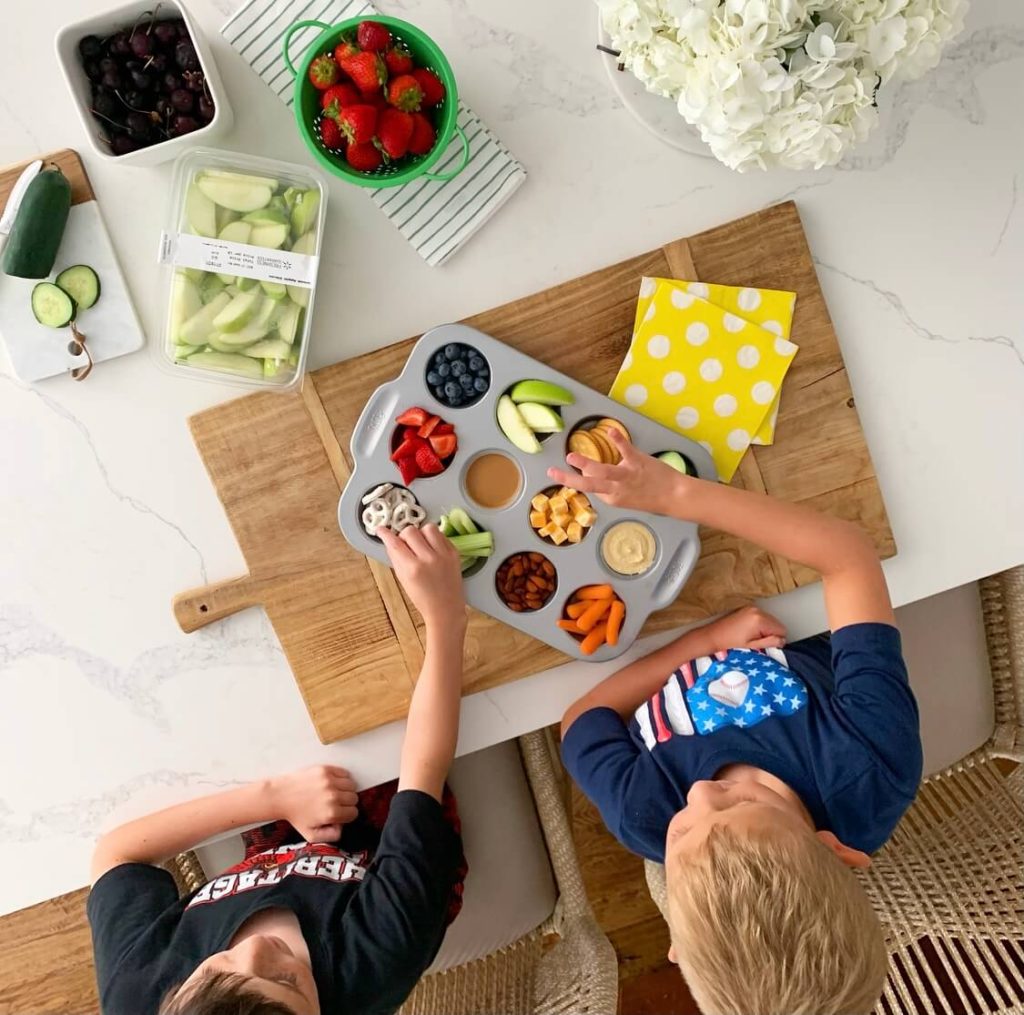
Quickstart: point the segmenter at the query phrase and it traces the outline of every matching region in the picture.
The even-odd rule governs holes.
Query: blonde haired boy
[[[561,724],[565,765],[621,842],[636,853],[665,864],[672,960],[678,964],[703,1013],[859,1015],[874,1008],[885,980],[886,956],[878,921],[851,868],[869,866],[869,854],[885,842],[916,793],[922,766],[917,707],[908,680],[885,580],[873,546],[856,526],[798,505],[681,475],[611,433],[623,460],[611,467],[571,454],[567,460],[582,476],[551,468],[551,479],[596,495],[609,504],[688,519],[732,533],[821,572],[830,633],[786,645],[786,630],[779,620],[751,606],[694,630],[606,679],[568,708]]]

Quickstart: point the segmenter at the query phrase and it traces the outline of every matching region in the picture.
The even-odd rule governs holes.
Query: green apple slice
[[[511,400],[516,403],[533,402],[551,406],[572,405],[575,401],[574,396],[566,389],[551,382],[540,380],[523,380],[514,385],[510,392]]]
[[[214,319],[228,307],[232,301],[230,296],[226,293],[220,293],[183,323],[178,333],[178,343],[196,346],[204,345],[215,330]]]
[[[198,178],[197,186],[204,195],[216,204],[234,211],[245,213],[266,207],[270,203],[274,190],[264,182],[255,182],[259,178],[227,177],[204,175]]]
[[[296,236],[300,237],[310,231],[316,223],[320,200],[319,192],[315,190],[306,190],[295,195],[294,201],[291,211],[291,225],[292,231]]]
[[[240,217],[240,213],[220,206],[215,206],[216,231],[215,235],[219,235],[225,226],[235,221]]]
[[[658,459],[668,465],[676,471],[685,475],[693,475],[692,470],[687,461],[680,453],[673,451],[668,451],[657,455]]]
[[[540,452],[541,446],[532,430],[527,424],[512,399],[508,395],[504,395],[499,398],[497,406],[497,422],[502,431],[512,444],[524,452],[532,454]]]
[[[273,224],[253,225],[249,240],[250,244],[266,248],[277,249],[283,246],[288,238],[288,224],[271,223]]]
[[[263,300],[262,293],[258,290],[245,293],[241,293],[233,298],[213,320],[214,329],[221,332],[237,332],[246,325],[256,312]]]
[[[287,360],[291,351],[291,346],[281,339],[265,338],[244,349],[244,355],[260,359]]]
[[[244,244],[249,244],[253,227],[250,223],[242,221],[235,221],[227,224],[218,235],[219,239],[226,241]]]
[[[199,287],[189,278],[182,274],[175,273],[173,277],[168,329],[168,339],[172,345],[180,343],[179,336],[183,323],[202,309],[202,303]]]
[[[267,187],[272,191],[276,190],[280,182],[274,178],[214,168],[208,168],[201,171],[200,178],[210,178]]]
[[[251,212],[243,216],[243,221],[256,225],[288,225],[288,217],[284,212],[272,206],[267,207]]]
[[[281,304],[281,310],[277,325],[278,336],[288,344],[293,345],[297,335],[302,313],[302,308],[290,300]]]
[[[195,232],[201,236],[210,237],[217,235],[216,206],[212,200],[200,190],[196,183],[191,183],[187,189],[185,201],[185,212],[190,225]]]
[[[186,365],[212,371],[235,374],[252,379],[263,379],[263,367],[261,362],[245,356],[214,351],[205,351],[193,354],[186,361]]]
[[[271,281],[261,281],[260,284],[265,294],[272,299],[277,300],[283,300],[287,295],[287,288],[284,284]]]
[[[557,433],[562,431],[565,425],[560,415],[547,405],[536,402],[522,402],[517,407],[527,425],[536,433]]]

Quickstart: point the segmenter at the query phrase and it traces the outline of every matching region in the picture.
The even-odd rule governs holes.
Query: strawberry
[[[457,448],[457,437],[453,434],[438,435],[435,433],[429,437],[429,442],[435,453],[442,460],[447,458],[454,454]]]
[[[429,119],[422,113],[412,113],[413,128],[408,147],[409,153],[417,155],[424,155],[433,148],[436,138],[435,130]]]
[[[414,426],[405,426],[402,431],[402,440],[408,440],[418,436],[418,427]]]
[[[419,470],[421,475],[426,476],[435,475],[444,471],[444,467],[440,459],[429,444],[424,444],[416,450],[414,461],[416,466]]]
[[[399,458],[397,463],[402,479],[403,483],[407,486],[422,475],[413,457]]]
[[[432,414],[420,407],[415,406],[403,411],[394,421],[399,425],[420,427]]]
[[[403,458],[410,458],[414,456],[417,448],[423,444],[423,441],[415,437],[405,439],[395,450],[390,457],[391,461],[396,462]]]
[[[358,92],[352,84],[346,82],[331,86],[321,94],[321,107],[330,117],[336,117],[340,109],[349,105],[357,104],[361,101]]]
[[[367,52],[361,52],[346,59],[341,66],[364,96],[371,94],[380,89],[386,78],[386,67],[382,59],[377,53]]]
[[[309,68],[309,78],[314,87],[322,91],[327,89],[336,83],[339,78],[339,66],[330,54],[322,54],[312,61]]]
[[[338,113],[337,122],[350,144],[363,144],[371,141],[376,131],[378,115],[376,110],[371,106],[364,104],[346,106]]]
[[[441,421],[440,416],[432,415],[422,424],[418,430],[418,436],[421,438],[428,438]]]
[[[378,22],[370,20],[359,23],[357,30],[357,43],[362,50],[374,52],[386,50],[391,41],[391,35],[388,29]]]
[[[446,422],[441,422],[434,428],[433,435],[438,436],[449,434],[454,434],[455,428],[453,424]]]
[[[377,128],[377,135],[380,146],[391,159],[400,159],[407,153],[410,139],[414,128],[411,114],[399,110],[392,107],[388,107],[381,111]]]
[[[347,149],[346,156],[348,162],[351,167],[362,172],[370,172],[376,169],[381,165],[383,158],[380,152],[374,144],[369,142],[358,144],[350,144]]]
[[[355,56],[360,52],[359,47],[352,42],[343,40],[334,50],[334,57],[339,66],[344,70],[344,65],[347,60]]]
[[[423,88],[411,73],[394,78],[388,86],[387,97],[390,104],[403,111],[410,112],[419,110],[424,94]]]
[[[345,140],[336,120],[325,114],[321,117],[320,124],[320,131],[321,139],[325,147],[331,150],[336,150],[344,148]]]
[[[423,93],[422,103],[423,107],[428,108],[435,106],[445,98],[445,87],[435,73],[425,68],[418,68],[410,72],[420,86]]]
[[[398,43],[389,48],[384,54],[384,58],[387,69],[391,77],[410,73],[413,69],[413,61],[410,52]]]

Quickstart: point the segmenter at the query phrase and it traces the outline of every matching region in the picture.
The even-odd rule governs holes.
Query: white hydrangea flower
[[[718,159],[736,170],[780,166],[797,169],[835,164],[850,147],[864,140],[877,121],[875,100],[878,87],[895,78],[913,79],[935,66],[944,47],[962,28],[968,0],[597,0],[604,27],[621,53],[621,62],[652,92],[674,99],[681,115],[696,128]]]

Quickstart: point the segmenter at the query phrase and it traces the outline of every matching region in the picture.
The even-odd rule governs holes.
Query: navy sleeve
[[[93,941],[97,982],[102,998],[125,957],[141,936],[157,921],[161,914],[178,901],[178,893],[173,877],[165,870],[148,864],[125,863],[108,870],[96,883],[88,895],[86,910]]]
[[[598,809],[605,824],[612,833],[622,840],[624,835],[623,812],[628,795],[629,780],[638,757],[638,749],[621,717],[612,708],[598,707],[584,712],[571,725],[562,742],[562,758],[567,770],[578,785]]]
[[[834,632],[831,638],[835,704],[855,734],[876,756],[896,786],[913,796],[920,781],[922,770],[922,753],[917,705],[909,684],[907,670],[902,655],[900,633],[894,626],[878,623],[860,623],[846,626]]]
[[[364,1013],[393,1012],[402,1004],[436,954],[443,937],[449,902],[461,857],[459,837],[445,819],[440,802],[419,790],[404,790],[395,795],[373,860],[359,889],[346,910],[341,930],[344,941],[341,974],[347,1009]]]

